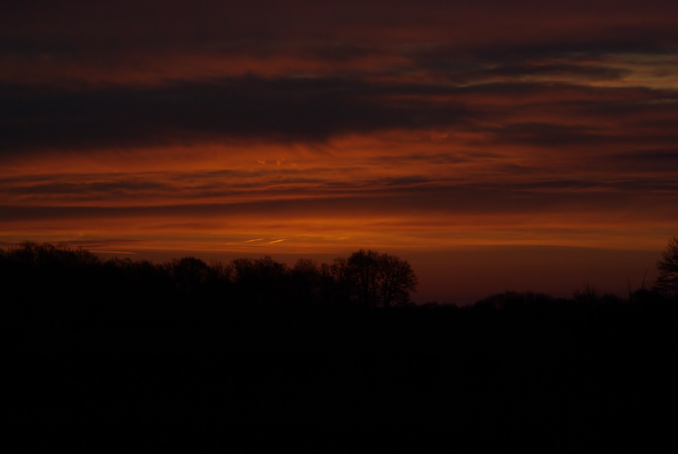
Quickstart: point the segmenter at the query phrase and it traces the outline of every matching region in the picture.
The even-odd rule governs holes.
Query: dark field
[[[276,294],[262,283],[240,288],[234,280],[179,286],[175,280],[157,276],[144,279],[101,264],[44,264],[30,273],[5,259],[3,273],[4,385],[11,392],[9,428],[29,442],[47,437],[53,447],[102,447],[128,440],[125,451],[146,452],[177,446],[228,447],[251,451],[309,448],[323,452],[379,451],[394,447],[428,451],[443,444],[449,447],[540,447],[552,451],[607,448],[632,443],[651,451],[676,449],[677,391],[672,371],[676,361],[678,302],[649,290],[638,290],[625,300],[590,292],[565,301],[542,295],[508,293],[491,297],[471,307],[401,305],[389,308],[364,306],[337,297],[337,287],[329,302],[307,287],[293,287],[297,300],[281,280]]]

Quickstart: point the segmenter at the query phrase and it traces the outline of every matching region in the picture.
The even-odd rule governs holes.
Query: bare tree
[[[383,254],[370,250],[361,250],[352,254],[345,262],[340,262],[344,269],[343,273],[353,285],[352,293],[354,298],[359,305],[370,307],[390,307],[396,305],[403,305],[409,302],[410,291],[414,291],[418,281],[408,262],[388,254]]]
[[[417,284],[417,279],[408,262],[397,257],[386,254],[380,255],[380,270],[381,274],[380,293],[380,299],[385,308],[394,305],[404,305],[410,301],[410,291],[415,291]]]
[[[354,287],[354,294],[360,306],[377,307],[378,290],[380,278],[380,269],[379,254],[371,250],[366,250],[361,250],[352,254],[348,259],[346,263],[348,266],[347,274]]]
[[[664,292],[673,293],[678,292],[678,237],[673,237],[668,243],[666,248],[662,253],[662,258],[657,261],[656,266],[657,269],[660,273],[655,284],[656,289]]]
[[[205,262],[200,259],[193,257],[184,257],[179,259],[175,259],[165,265],[165,268],[173,280],[177,290],[190,293],[202,290],[210,277],[211,269]]]

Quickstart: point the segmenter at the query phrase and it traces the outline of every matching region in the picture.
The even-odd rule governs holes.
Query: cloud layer
[[[678,186],[678,5],[660,0],[643,5],[630,1],[570,2],[414,1],[381,2],[211,2],[68,2],[41,1],[7,6],[0,20],[0,237],[6,243],[31,238],[72,241],[162,249],[285,252],[310,251],[330,253],[360,247],[430,251],[469,245],[536,245],[642,249],[661,248],[668,237],[676,233]]]

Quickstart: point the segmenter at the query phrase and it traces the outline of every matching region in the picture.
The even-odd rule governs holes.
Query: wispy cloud
[[[206,249],[212,244],[237,250],[274,248],[375,246],[431,248],[462,244],[619,244],[645,233],[660,245],[676,223],[678,89],[677,2],[510,2],[488,0],[472,3],[434,1],[345,2],[330,11],[321,2],[177,2],[141,1],[122,9],[76,0],[67,11],[55,2],[41,2],[40,9],[16,2],[4,9],[0,21],[0,237],[8,241],[26,235],[67,240],[82,232],[100,251],[131,251],[126,245],[108,245],[105,238],[143,239],[147,247],[165,247],[183,242]]]

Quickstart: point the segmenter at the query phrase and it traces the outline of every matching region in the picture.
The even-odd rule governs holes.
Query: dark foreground
[[[146,452],[177,445],[229,446],[248,451],[308,447],[324,452],[378,451],[395,445],[425,451],[434,446],[537,446],[553,451],[635,444],[647,450],[676,450],[677,386],[672,370],[676,363],[676,306],[664,303],[579,304],[569,303],[496,309],[408,308],[385,310],[332,309],[298,310],[225,310],[197,301],[190,305],[170,303],[154,308],[165,315],[163,323],[69,324],[57,312],[46,318],[41,311],[55,310],[38,305],[22,319],[4,320],[11,341],[4,347],[5,388],[13,389],[10,428],[30,441],[47,437],[55,446],[96,448],[129,439],[126,451]]]
[[[547,452],[599,451],[631,446],[644,452],[677,452],[678,390],[673,370],[678,358],[678,301],[641,288],[626,301],[587,290],[571,300],[557,300],[541,295],[506,293],[463,309],[442,306],[374,308],[339,267],[319,269],[305,262],[289,271],[270,260],[237,262],[235,278],[224,267],[212,268],[191,258],[163,266],[125,261],[101,263],[90,253],[30,245],[0,256],[2,367],[6,431],[20,439],[24,451],[160,452],[179,447],[182,451],[275,452],[308,448],[316,452],[380,452],[402,447],[413,452],[448,451],[458,448],[539,448]]]

